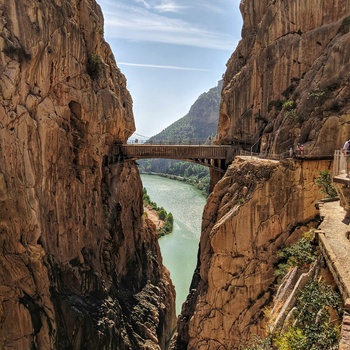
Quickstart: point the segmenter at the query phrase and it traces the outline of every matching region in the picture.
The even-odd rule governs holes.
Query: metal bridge
[[[232,146],[224,145],[171,145],[131,144],[117,144],[112,146],[110,154],[104,158],[104,166],[111,166],[126,160],[133,160],[149,158],[163,158],[181,160],[192,162],[212,168],[223,173],[227,168],[228,164],[231,163],[237,152],[235,150]]]

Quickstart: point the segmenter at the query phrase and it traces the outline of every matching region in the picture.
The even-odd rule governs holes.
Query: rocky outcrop
[[[254,335],[265,336],[266,324],[262,309],[271,302],[275,278],[273,265],[278,261],[277,252],[281,247],[297,240],[301,234],[317,223],[317,212],[315,204],[319,195],[318,190],[314,185],[314,175],[318,168],[328,167],[331,162],[307,162],[301,163],[290,160],[279,162],[264,160],[253,161],[249,159],[237,159],[230,167],[223,178],[215,187],[209,198],[204,211],[198,271],[193,280],[191,292],[179,318],[179,334],[175,349],[236,349]]]
[[[233,141],[239,142],[249,149],[253,145],[256,152],[280,154],[287,151],[289,147],[301,142],[309,154],[333,154],[335,148],[341,148],[350,133],[349,124],[350,117],[349,104],[350,62],[345,58],[349,56],[350,44],[350,5],[348,1],[328,0],[312,0],[307,2],[300,0],[283,1],[257,0],[246,0],[241,2],[240,7],[244,22],[241,41],[227,64],[227,70],[225,74],[218,132],[219,142],[229,144]]]
[[[167,272],[163,266],[156,235],[150,223],[142,220],[142,186],[136,166],[131,162],[103,169],[103,159],[114,142],[124,142],[135,130],[132,109],[132,100],[126,88],[126,80],[117,67],[108,44],[103,40],[103,24],[101,10],[94,0],[75,1],[45,0],[35,2],[17,1],[0,2],[0,242],[0,348],[33,349],[164,349],[174,327],[174,291]]]

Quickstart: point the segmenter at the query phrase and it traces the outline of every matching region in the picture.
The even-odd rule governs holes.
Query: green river
[[[196,266],[203,208],[206,202],[206,198],[194,187],[186,183],[158,176],[142,174],[141,177],[143,184],[152,201],[156,202],[159,207],[163,207],[168,213],[171,212],[174,217],[174,229],[172,233],[159,239],[159,242],[163,259],[163,264],[167,267],[176,290],[176,311],[178,315],[181,310],[182,304],[185,300],[188,293],[194,270]]]

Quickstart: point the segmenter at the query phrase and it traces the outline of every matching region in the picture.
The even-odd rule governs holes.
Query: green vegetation
[[[13,59],[17,59],[20,62],[28,61],[31,59],[31,55],[27,53],[25,49],[21,47],[8,46],[10,47],[5,47],[3,50],[4,54],[8,56]]]
[[[314,233],[312,230],[307,233],[293,245],[286,247],[279,252],[278,255],[280,259],[278,266],[275,272],[279,282],[283,278],[292,267],[296,267],[304,268],[309,267],[310,264],[316,260],[318,255],[312,242],[314,238]]]
[[[175,122],[158,134],[150,138],[146,143],[156,143],[160,141],[164,143],[179,143],[188,142],[189,139],[200,139],[209,142],[209,137],[213,138],[216,134],[219,113],[219,109],[221,94],[222,82],[219,82],[218,86],[209,90],[208,92],[201,94],[191,108],[187,115]],[[208,195],[210,179],[208,168],[194,163],[165,159],[149,159],[138,161],[140,173],[153,173],[173,179],[184,181],[198,188],[206,196]]]
[[[259,338],[261,337],[255,336],[252,343],[249,345],[245,345],[241,346],[240,350],[271,350],[273,349],[272,344],[272,340],[268,337],[264,339]]]
[[[327,97],[327,92],[323,89],[319,87],[316,88],[308,93],[308,99],[311,99],[318,102],[323,102]]]
[[[194,186],[200,190],[206,196],[208,195],[210,182],[209,170],[207,167],[192,163],[182,161],[178,161],[165,159],[159,159],[155,160],[147,159],[138,161],[139,167],[139,172],[144,173],[159,174],[160,176],[164,176],[169,178],[183,181],[188,183]]]
[[[337,348],[340,334],[340,327],[339,323],[342,318],[342,301],[339,293],[336,291],[320,277],[316,277],[310,280],[300,293],[294,308],[292,325],[289,327],[285,325],[282,330],[278,330],[279,334],[270,334],[264,339],[256,337],[249,346],[242,347],[241,350],[324,350]],[[281,251],[280,256],[281,260],[276,273],[278,277],[284,276],[292,267],[307,268],[317,259],[318,253],[313,243],[314,237],[314,233],[312,229],[299,240],[295,244],[285,248]]]
[[[291,100],[288,100],[283,103],[282,107],[284,111],[285,116],[291,121],[292,121],[296,120],[297,116],[296,107],[296,105],[295,101]]]
[[[174,220],[172,214],[167,212],[163,207],[158,207],[156,203],[152,201],[151,200],[147,192],[146,188],[143,188],[143,201],[145,206],[149,206],[152,209],[156,211],[159,219],[164,221],[164,225],[158,231],[159,237],[163,236],[172,232],[173,230],[173,224]]]
[[[316,185],[320,187],[320,192],[325,195],[326,195],[327,198],[333,198],[337,197],[337,193],[336,190],[331,181],[331,175],[329,171],[327,170],[320,170],[319,172],[319,176],[315,180]]]
[[[332,288],[323,281],[317,281],[313,280],[308,283],[303,290],[297,301],[294,316],[296,320],[295,325],[289,328],[289,330],[279,336],[274,342],[278,349],[285,350],[325,350],[330,349],[339,343],[340,328],[331,317],[331,312],[337,314],[337,319],[341,319],[342,315],[342,302],[339,294],[335,292]]]
[[[221,93],[221,89],[222,83],[220,82],[217,87],[212,88],[208,92],[201,94],[191,107],[187,115],[186,115],[163,130],[163,131],[149,139],[147,143],[158,142],[160,139],[162,142],[169,141],[179,143],[186,139],[205,139],[210,136],[212,137],[216,134],[219,112]]]
[[[283,103],[282,108],[286,111],[290,111],[296,108],[296,104],[295,101],[291,100],[288,100]]]
[[[87,63],[87,72],[91,78],[92,79],[94,80],[98,78],[100,75],[102,71],[102,61],[99,55],[95,53],[94,53],[90,55],[89,55]]]

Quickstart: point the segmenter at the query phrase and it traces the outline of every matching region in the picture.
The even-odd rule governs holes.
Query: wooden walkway
[[[113,146],[109,155],[104,158],[104,166],[110,166],[128,159],[133,160],[151,158],[162,158],[182,160],[192,162],[209,167],[211,167],[219,171],[224,172],[229,164],[233,160],[236,153],[235,149],[231,146],[225,145],[169,145],[129,144],[121,144]]]
[[[347,212],[341,207],[339,201],[319,203],[320,214],[323,219],[318,231],[319,245],[328,267],[332,274],[341,293],[344,304],[344,312],[339,350],[350,350],[350,257],[349,253],[350,249],[350,243],[349,239],[350,233],[350,219]]]

